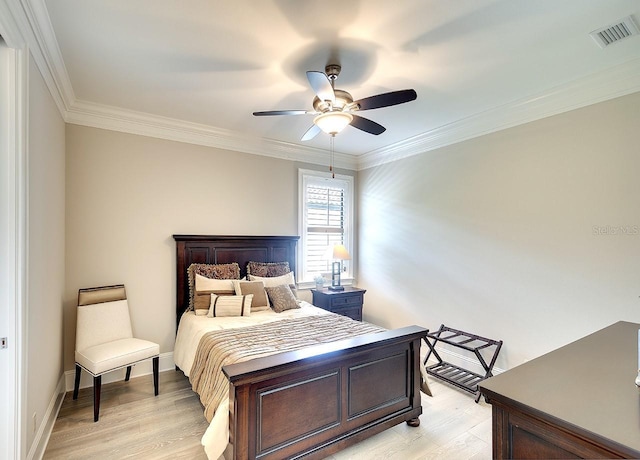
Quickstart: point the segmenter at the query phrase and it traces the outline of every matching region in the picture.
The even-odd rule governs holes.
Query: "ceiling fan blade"
[[[335,103],[335,96],[333,88],[329,79],[325,73],[317,71],[308,71],[306,72],[310,85],[316,94],[318,98],[322,101],[328,100]]]
[[[363,131],[374,135],[378,135],[386,131],[386,128],[379,124],[373,121],[363,117],[353,114],[352,113],[353,119],[350,124],[352,126]]]
[[[367,110],[390,106],[396,105],[412,101],[417,98],[417,93],[412,89],[403,90],[390,92],[372,96],[353,102],[358,105],[359,110]]]
[[[263,116],[284,115],[301,115],[309,113],[314,113],[309,111],[301,110],[277,110],[275,111],[267,111],[253,112],[254,117],[255,116]]]
[[[300,141],[307,141],[312,139],[318,134],[322,131],[321,130],[317,125],[313,124],[305,133],[302,137]]]

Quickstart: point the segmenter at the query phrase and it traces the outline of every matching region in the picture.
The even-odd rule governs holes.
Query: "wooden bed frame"
[[[417,325],[256,359],[224,367],[223,371],[230,381],[230,443],[224,457],[236,459],[322,458],[402,422],[418,427],[422,411],[420,389],[420,342],[428,331]],[[239,262],[242,277],[246,275],[247,261],[276,262],[287,261],[295,274],[297,236],[209,236],[173,235],[177,248],[177,322],[188,306],[188,290],[187,269],[191,263],[220,263]]]

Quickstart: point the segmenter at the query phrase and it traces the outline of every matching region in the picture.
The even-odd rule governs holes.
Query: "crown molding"
[[[624,63],[550,89],[534,96],[514,101],[434,129],[422,134],[383,148],[366,153],[358,156],[358,171],[405,158],[501,130],[531,122],[537,120],[640,91],[640,59],[635,59]]]
[[[324,165],[329,163],[329,152],[325,150],[297,145],[280,141],[247,136],[243,134],[210,126],[118,108],[80,100],[76,98],[61,54],[44,0],[20,0],[10,5],[13,14],[18,16],[17,28],[23,34],[48,88],[65,122],[75,124],[187,143],[225,149],[295,161]],[[353,170],[357,169],[357,157],[350,155],[334,152],[334,163],[336,167]]]
[[[245,134],[201,124],[143,113],[84,101],[76,101],[68,111],[66,120],[68,123],[174,141],[282,159],[324,165],[329,164],[329,152],[322,149],[312,148],[275,140],[249,136]],[[334,163],[336,167],[355,170],[357,166],[357,157],[350,155],[334,152]]]
[[[44,0],[18,0],[6,3],[28,45],[54,100],[66,122],[81,125],[242,152],[322,165],[328,164],[329,151],[279,141],[248,136],[244,134],[200,124],[77,100],[74,94],[51,24]],[[640,58],[619,65],[555,87],[533,96],[508,103],[441,126],[419,135],[391,145],[356,156],[335,152],[334,166],[354,170],[361,170],[391,162],[480,136],[618,97],[640,91]]]
[[[65,118],[67,110],[74,98],[72,88],[61,57],[45,5],[43,0],[20,0],[10,1],[2,0],[4,6],[10,13],[9,22],[13,22],[12,27],[19,31],[21,45],[26,46],[38,69],[63,119]],[[14,38],[18,35],[14,33]]]
[[[487,134],[636,92],[640,90],[640,58],[622,64],[556,87],[533,96],[502,105],[434,129],[403,141],[357,156],[349,155],[336,152],[334,156],[335,167],[357,170],[361,170],[388,163]],[[235,132],[204,125],[76,100],[67,113],[66,121],[70,123],[200,145],[290,160],[324,165],[328,163],[328,151],[274,140],[251,137]]]
[[[29,18],[40,52],[45,60],[46,69],[43,72],[43,66],[38,65],[42,73],[46,72],[52,80],[55,87],[55,93],[54,98],[59,97],[66,111],[76,99],[74,93],[71,82],[64,63],[46,5],[44,0],[21,0]]]

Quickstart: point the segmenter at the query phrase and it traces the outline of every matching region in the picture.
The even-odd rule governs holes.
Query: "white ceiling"
[[[335,87],[349,91],[355,99],[389,91],[412,88],[419,94],[415,102],[360,113],[388,128],[378,137],[348,127],[334,139],[343,164],[360,167],[456,141],[628,93],[640,90],[640,34],[600,50],[588,33],[631,15],[640,24],[640,0],[235,0],[231,1],[195,0],[22,0],[30,9],[41,32],[43,48],[65,103],[66,121],[282,157],[308,156],[325,159],[330,137],[323,134],[304,144],[299,139],[311,124],[314,116],[253,117],[252,111],[284,109],[312,109],[313,94],[306,79],[305,70],[323,70],[328,61],[337,61],[343,68]]]

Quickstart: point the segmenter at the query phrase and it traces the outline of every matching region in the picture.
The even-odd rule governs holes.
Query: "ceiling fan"
[[[354,101],[349,93],[340,89],[335,89],[334,84],[341,70],[341,66],[336,64],[330,64],[325,67],[325,73],[318,71],[307,71],[306,74],[310,85],[316,95],[313,101],[313,111],[299,110],[281,110],[253,112],[253,116],[295,115],[315,114],[314,123],[306,132],[300,140],[305,141],[311,140],[322,131],[333,136],[340,132],[348,125],[377,136],[387,129],[373,121],[355,114],[354,112],[379,108],[401,104],[415,100],[417,96],[415,90],[411,89],[402,90],[379,94]]]

